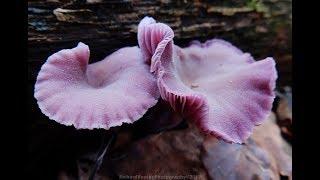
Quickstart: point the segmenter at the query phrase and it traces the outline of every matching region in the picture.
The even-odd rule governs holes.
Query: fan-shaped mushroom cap
[[[42,112],[51,119],[65,125],[73,125],[79,129],[86,129],[101,128],[108,129],[114,126],[118,126],[124,123],[131,123],[137,120],[151,107],[156,104],[159,94],[156,84],[156,80],[149,71],[149,66],[144,62],[139,47],[131,47],[123,48],[106,57],[104,60],[88,65],[89,55],[89,49],[87,45],[80,42],[76,48],[62,50],[50,56],[42,67],[37,78],[34,95]]]
[[[202,131],[209,133],[230,142],[242,143],[248,138],[251,133],[254,126],[261,124],[271,110],[273,100],[275,96],[274,91],[277,74],[274,61],[271,57],[260,61],[255,61],[250,54],[243,52],[226,41],[215,39],[202,43],[195,41],[188,48],[183,48],[173,45],[173,36],[169,26],[159,23],[143,23],[143,31],[137,31],[144,33],[138,35],[140,48],[144,49],[147,52],[157,52],[158,56],[153,55],[151,58],[151,71],[156,71],[157,77],[157,82],[160,92],[162,98],[170,103],[173,108],[189,119],[195,122]],[[158,44],[151,39],[163,39]]]
[[[150,71],[152,72],[156,71],[156,69],[162,61],[159,59],[164,58],[170,58],[165,55],[170,55],[172,51],[173,47],[173,42],[172,40],[174,36],[174,32],[173,31],[170,27],[165,24],[161,23],[156,23],[156,22],[153,18],[149,17],[144,17],[146,18],[142,19],[138,26],[138,40],[139,46],[141,49],[144,59],[149,65],[150,63]]]

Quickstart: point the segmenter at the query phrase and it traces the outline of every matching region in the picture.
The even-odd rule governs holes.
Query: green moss
[[[247,0],[246,5],[247,7],[251,8],[255,11],[262,13],[263,13],[264,17],[268,18],[269,16],[270,18],[270,11],[269,9],[266,5],[265,6],[261,0]]]

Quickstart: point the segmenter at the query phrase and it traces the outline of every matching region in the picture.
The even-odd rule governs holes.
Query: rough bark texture
[[[182,46],[186,46],[190,40],[199,39],[203,41],[214,37],[228,40],[245,51],[251,52],[257,60],[272,55],[277,61],[280,74],[279,85],[289,85],[291,81],[291,0],[249,0],[239,1],[233,0],[229,1],[215,0],[217,1],[163,0],[151,1],[129,0],[110,1],[96,0],[29,0],[28,5],[29,79],[33,83],[41,66],[49,55],[61,49],[75,46],[77,42],[81,41],[89,45],[91,49],[91,62],[98,61],[110,53],[122,47],[137,45],[136,35],[138,22],[146,15],[152,16],[157,20],[168,24],[175,32],[175,43]]]

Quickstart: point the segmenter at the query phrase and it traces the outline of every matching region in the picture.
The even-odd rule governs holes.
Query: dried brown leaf
[[[210,177],[213,179],[280,179],[280,176],[288,177],[290,180],[292,175],[292,167],[291,148],[281,137],[279,128],[275,123],[275,117],[272,113],[267,120],[260,126],[255,128],[253,135],[248,140],[244,145],[236,144],[232,144],[217,140],[217,138],[209,137],[204,141],[203,148],[204,152],[203,153],[202,159]]]

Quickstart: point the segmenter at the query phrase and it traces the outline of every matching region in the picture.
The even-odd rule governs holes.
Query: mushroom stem
[[[101,146],[97,155],[95,162],[95,164],[90,173],[88,180],[94,180],[95,176],[101,165],[103,160],[106,153],[110,148],[111,144],[115,141],[117,136],[116,132],[112,131],[111,136],[108,140],[106,140],[106,136],[103,136]]]

